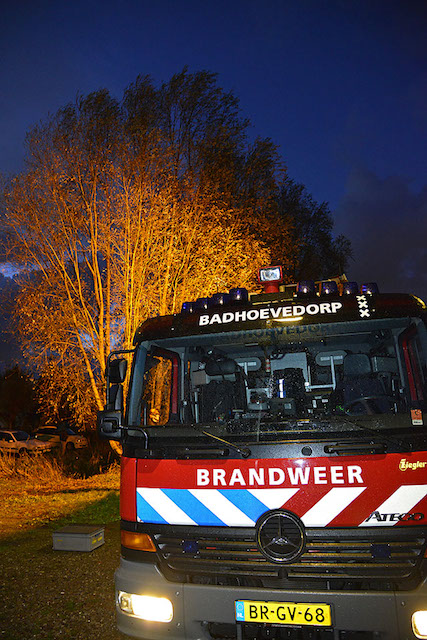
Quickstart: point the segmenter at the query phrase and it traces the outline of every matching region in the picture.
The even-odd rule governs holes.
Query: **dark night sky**
[[[272,138],[279,146],[291,177],[305,184],[316,201],[328,201],[334,216],[336,232],[344,232],[352,239],[355,259],[347,273],[351,280],[378,280],[383,291],[409,290],[427,299],[427,178],[426,174],[427,90],[427,0],[355,0],[183,0],[63,1],[3,2],[0,44],[0,172],[10,174],[22,169],[24,133],[33,124],[81,94],[106,86],[117,98],[138,74],[150,74],[158,84],[188,64],[190,71],[205,69],[219,73],[219,84],[239,97],[243,113],[252,120],[253,134]]]

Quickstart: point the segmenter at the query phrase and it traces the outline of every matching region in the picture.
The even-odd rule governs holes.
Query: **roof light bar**
[[[321,296],[341,295],[346,296],[359,294],[358,282],[352,281],[345,281],[345,275],[330,280],[320,281],[306,280],[300,281],[297,285],[293,284],[282,287],[284,297],[291,290],[296,291],[293,296],[311,298]],[[194,301],[188,301],[183,303],[181,311],[184,314],[192,314],[198,311],[206,311],[213,307],[223,307],[229,304],[245,304],[249,302],[249,294],[246,288],[237,287],[230,289],[229,293],[217,293],[209,297],[201,297]],[[259,269],[258,276],[258,281],[263,285],[265,293],[279,293],[279,286],[283,281],[282,267],[278,265]],[[378,283],[370,282],[361,285],[360,294],[370,295],[379,294]]]

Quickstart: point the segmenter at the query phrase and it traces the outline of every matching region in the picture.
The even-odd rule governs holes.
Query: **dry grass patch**
[[[43,454],[17,456],[12,454],[5,453],[0,455],[0,478],[12,480],[19,479],[22,485],[29,485],[36,489],[40,487],[52,487],[57,486],[67,480],[64,472],[63,465],[54,457]]]
[[[102,523],[118,520],[118,496],[120,477],[119,465],[115,464],[104,473],[95,475],[87,479],[78,478],[66,475],[60,461],[53,457],[41,456],[25,456],[19,459],[9,455],[1,455],[0,460],[0,493],[2,497],[0,504],[0,536],[8,536],[17,531],[54,522],[66,518],[68,522],[73,522],[75,517],[81,519],[90,507],[86,520]]]

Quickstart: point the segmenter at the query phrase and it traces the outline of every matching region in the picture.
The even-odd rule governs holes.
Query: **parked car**
[[[51,451],[53,447],[50,442],[46,442],[32,438],[30,436],[27,432],[20,430],[10,430],[2,429],[0,432],[0,451],[5,452],[15,453],[20,455],[27,452],[31,452],[34,453]]]
[[[46,426],[39,428],[35,434],[35,438],[40,441],[50,442],[53,447],[60,446],[63,442],[63,448],[67,450],[80,449],[88,446],[88,441],[86,437],[80,434],[76,433],[69,427],[61,428],[53,426]]]

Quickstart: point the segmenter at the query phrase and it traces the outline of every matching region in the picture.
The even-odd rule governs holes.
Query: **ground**
[[[114,604],[114,572],[119,563],[120,546],[118,480],[118,469],[112,473],[85,480],[54,479],[50,480],[12,475],[0,477],[0,594],[0,640],[117,640],[126,638],[116,630]],[[101,524],[105,526],[105,544],[91,552],[53,551],[53,531],[69,523],[82,523]]]

